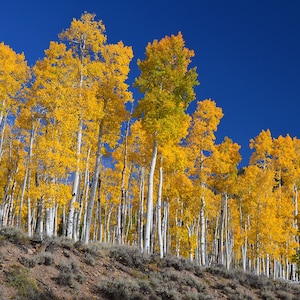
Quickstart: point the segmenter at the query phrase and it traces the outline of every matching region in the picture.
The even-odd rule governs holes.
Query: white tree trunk
[[[163,258],[164,257],[163,244],[162,231],[161,212],[162,200],[161,202],[162,194],[163,176],[163,171],[162,166],[160,166],[159,171],[159,185],[158,189],[157,208],[157,218],[158,242],[159,248],[160,258]]]
[[[168,244],[167,235],[168,225],[169,215],[168,202],[165,202],[164,205],[164,215],[162,223],[162,227],[163,245],[163,253],[165,256],[168,252]]]
[[[206,266],[206,229],[205,210],[205,200],[203,195],[201,199],[200,219],[200,231],[201,229],[200,238],[200,250],[201,264],[202,266]]]
[[[143,167],[141,168],[140,185],[140,189],[139,193],[140,195],[139,204],[138,223],[138,247],[141,252],[143,252],[143,232],[144,232],[143,228],[143,224],[144,216],[143,218],[144,210],[144,195],[145,177],[145,168]]]
[[[94,202],[95,200],[98,183],[100,173],[101,159],[102,139],[102,130],[103,130],[102,126],[102,122],[100,122],[99,125],[99,131],[96,156],[96,161],[94,170],[92,186],[90,191],[90,195],[87,209],[86,220],[86,226],[84,236],[84,243],[87,244],[89,240],[91,223],[92,223],[92,214],[94,206]]]
[[[155,139],[152,152],[152,156],[149,174],[148,183],[147,205],[146,220],[145,232],[144,247],[144,252],[148,254],[150,254],[150,245],[151,231],[151,227],[153,223],[153,191],[154,175],[157,157],[157,153],[158,145],[157,141]]]
[[[76,148],[77,164],[76,171],[75,171],[73,184],[72,191],[72,198],[70,202],[70,206],[69,211],[67,225],[67,237],[71,239],[73,236],[74,228],[73,230],[74,222],[74,204],[77,198],[78,198],[79,184],[80,172],[79,168],[80,158],[81,149],[82,137],[82,122],[80,122],[79,129],[79,130],[77,134],[77,150]]]
[[[29,237],[32,237],[32,223],[31,206],[31,202],[30,197],[27,197],[27,233]]]
[[[3,116],[3,112],[1,110],[0,113],[0,133],[1,131],[0,136],[0,163],[2,158],[3,152],[2,148],[3,150],[4,134],[6,121],[6,117]]]
[[[55,207],[45,208],[45,224],[46,236],[51,237],[54,235],[55,229]]]

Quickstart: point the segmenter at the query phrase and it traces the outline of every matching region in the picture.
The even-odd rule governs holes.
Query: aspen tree
[[[210,185],[213,186],[216,191],[221,194],[221,205],[219,221],[219,228],[218,232],[219,236],[219,250],[218,248],[219,259],[218,263],[225,265],[229,269],[233,258],[232,256],[233,252],[234,236],[233,226],[230,222],[231,218],[231,213],[229,203],[231,195],[233,195],[235,190],[237,173],[237,166],[241,159],[239,152],[240,145],[232,142],[229,138],[225,137],[224,141],[220,144],[216,146],[212,156],[212,170],[213,176]]]
[[[146,57],[143,61],[139,60],[138,65],[141,72],[140,76],[136,80],[134,86],[138,88],[143,97],[138,103],[134,115],[136,117],[142,117],[142,122],[143,128],[152,136],[152,155],[148,180],[147,210],[144,247],[144,253],[150,253],[151,235],[151,227],[153,223],[153,201],[154,175],[157,157],[157,153],[159,145],[163,145],[167,140],[179,140],[187,135],[188,116],[184,112],[188,105],[195,97],[193,86],[198,85],[196,68],[188,69],[191,59],[194,55],[193,51],[186,48],[181,32],[176,36],[166,37],[159,41],[155,40],[147,45],[146,50]]]
[[[35,152],[39,168],[36,168],[36,175],[39,179],[39,191],[45,190],[39,197],[44,199],[39,201],[46,206],[38,205],[39,209],[46,211],[46,229],[48,229],[48,233],[56,234],[56,229],[51,225],[55,223],[56,213],[52,213],[58,209],[58,203],[54,199],[61,200],[60,206],[67,204],[64,201],[65,197],[60,197],[62,189],[65,195],[70,195],[71,193],[61,181],[69,177],[69,170],[75,168],[75,155],[72,142],[75,138],[74,133],[74,127],[78,122],[76,115],[75,105],[70,105],[75,101],[73,86],[76,78],[75,63],[71,51],[67,51],[65,45],[59,43],[51,42],[49,48],[45,52],[45,58],[37,62],[33,69],[35,77],[35,81],[30,90],[31,95],[36,101],[35,106],[41,108],[38,117],[40,122],[38,139]],[[43,190],[42,187],[46,183],[48,184]],[[40,215],[44,215],[41,211]]]
[[[215,147],[215,133],[222,117],[223,117],[222,109],[216,106],[216,103],[210,99],[198,102],[196,110],[192,116],[192,120],[187,141],[187,143],[189,150],[192,167],[189,171],[191,176],[192,175],[195,188],[195,192],[198,196],[198,200],[201,204],[199,213],[200,235],[199,240],[200,264],[204,266],[207,264],[206,251],[206,215],[205,217],[206,209],[206,201],[205,197],[206,195],[208,176],[211,172],[211,156]]]
[[[74,216],[74,205],[78,198],[80,170],[80,160],[82,149],[82,141],[83,127],[87,125],[86,121],[91,120],[102,115],[102,109],[101,104],[98,103],[95,96],[96,87],[96,83],[101,75],[102,67],[100,60],[104,45],[106,41],[105,31],[105,27],[101,21],[95,21],[95,15],[87,13],[84,13],[79,20],[75,19],[72,20],[70,28],[66,29],[59,35],[60,39],[69,43],[73,56],[77,61],[77,70],[78,74],[76,87],[77,91],[77,101],[73,104],[77,109],[76,115],[79,121],[77,129],[76,149],[77,163],[74,173],[74,177],[72,189],[72,198],[70,202],[67,225],[67,237],[71,238],[73,234]]]
[[[17,54],[13,49],[6,45],[2,42],[0,45],[0,162],[3,153],[3,149],[4,133],[6,121],[9,114],[15,114],[19,105],[18,101],[17,96],[21,89],[24,85],[30,78],[30,70],[26,63],[24,54]]]

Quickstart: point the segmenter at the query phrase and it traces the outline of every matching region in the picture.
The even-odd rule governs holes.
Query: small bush
[[[59,267],[58,265],[59,271],[60,271],[58,276],[57,281],[60,285],[66,285],[72,287],[76,286],[76,281],[80,283],[82,283],[85,281],[85,277],[80,273],[79,274],[79,269],[76,263],[74,262],[70,262],[72,263],[68,264],[64,262],[60,262]]]
[[[144,255],[139,251],[136,248],[128,246],[119,246],[117,247],[112,247],[109,253],[110,257],[116,260],[120,263],[124,265],[132,268],[133,267],[143,271],[145,270],[145,266],[150,262],[149,257],[148,257]]]
[[[234,279],[235,277],[235,272],[231,270],[227,270],[224,265],[218,265],[211,267],[206,270],[213,275],[220,277],[222,277],[228,279]]]
[[[63,263],[60,263],[59,266],[59,271],[60,271],[57,279],[59,284],[62,285],[66,285],[71,286],[73,285],[73,281],[74,277],[71,265]]]
[[[48,252],[41,252],[43,253],[39,253],[38,258],[37,256],[38,264],[43,265],[49,266],[54,264],[55,262],[55,258],[53,254]]]
[[[46,265],[48,266],[54,264],[54,258],[53,254],[46,252],[42,252],[44,253],[40,253],[36,256],[32,257],[26,257],[22,256],[18,258],[19,262],[24,266],[27,268],[33,268],[38,264],[42,265]]]
[[[189,260],[184,258],[180,258],[173,256],[166,256],[162,261],[162,267],[172,267],[176,270],[180,271],[185,270],[190,271],[194,271],[195,269],[195,264]]]
[[[123,299],[121,300],[137,299],[141,299],[140,292],[139,294],[140,288],[136,281],[119,279],[112,280],[114,279],[110,280],[103,280],[98,286],[98,288],[99,292],[107,296],[109,299],[116,300]]]
[[[204,277],[204,270],[199,266],[195,265],[194,269],[194,273],[197,277],[202,278]]]
[[[261,296],[263,300],[276,300],[276,298],[271,291],[270,291],[265,290],[261,292]]]
[[[18,296],[16,299],[23,300],[40,300],[38,299],[48,300],[52,299],[53,300],[57,299],[52,293],[51,291],[42,291],[38,286],[35,280],[31,278],[28,270],[17,266],[13,266],[11,270],[6,274],[8,283],[17,290]]]
[[[277,296],[282,300],[293,300],[293,295],[289,292],[281,290],[278,290],[277,292]]]
[[[79,273],[78,273],[75,278],[80,284],[83,284],[85,282],[86,278],[83,274]]]
[[[141,279],[137,281],[137,282],[139,286],[140,291],[142,294],[153,295],[153,290],[151,286],[151,282],[149,280]]]
[[[75,243],[74,246],[76,249],[86,254],[88,254],[94,257],[98,257],[101,256],[101,252],[102,248],[100,245],[100,244],[95,243],[83,244],[83,243],[79,241]]]
[[[175,282],[165,282],[159,286],[155,291],[157,296],[159,296],[161,300],[162,299],[168,299],[177,300],[182,299],[180,294],[178,293],[176,284],[173,283]]]
[[[61,238],[60,239],[60,245],[63,249],[64,248],[68,250],[71,250],[72,249],[74,245],[74,241],[70,239],[63,237]]]
[[[91,254],[87,253],[86,253],[84,258],[84,262],[87,264],[91,266],[95,266],[95,259]]]
[[[42,242],[43,245],[46,245],[46,250],[47,252],[55,250],[57,248],[63,248],[68,250],[72,249],[74,245],[74,241],[65,237],[46,237]]]
[[[24,245],[29,243],[29,239],[27,235],[22,231],[19,229],[15,227],[4,227],[0,229],[0,236],[3,236],[11,242],[18,245]]]
[[[28,268],[32,268],[36,266],[37,262],[37,261],[36,257],[32,257],[28,258],[22,256],[18,258],[19,262],[25,267]]]

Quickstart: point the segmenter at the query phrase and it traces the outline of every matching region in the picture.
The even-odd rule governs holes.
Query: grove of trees
[[[300,140],[287,135],[274,138],[269,130],[263,130],[249,142],[253,153],[248,166],[238,169],[241,158],[238,144],[227,137],[217,145],[215,134],[223,116],[222,109],[211,99],[198,101],[196,109],[190,116],[186,111],[189,104],[196,99],[194,88],[198,85],[196,68],[189,67],[195,52],[186,48],[182,33],[155,40],[146,47],[145,59],[137,61],[141,75],[131,84],[139,90],[141,98],[134,100],[127,81],[133,54],[132,48],[121,43],[108,44],[104,24],[92,14],[84,13],[79,20],[73,19],[70,26],[59,35],[59,42],[51,42],[42,60],[37,61],[33,68],[29,68],[23,54],[18,54],[2,41],[0,50],[0,226],[15,226],[27,232],[29,236],[39,239],[60,235],[85,243],[92,241],[109,244],[125,244],[136,245],[140,251],[149,254],[156,253],[161,257],[171,254],[188,258],[203,266],[218,264],[231,268],[239,268],[259,274],[296,280],[298,276],[295,257],[299,249],[298,206],[298,191],[300,187]]]

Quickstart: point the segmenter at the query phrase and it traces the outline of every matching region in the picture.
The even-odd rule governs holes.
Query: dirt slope
[[[64,239],[47,239],[42,242],[30,240],[22,233],[11,228],[1,228],[0,233],[0,299],[88,299],[220,299],[300,299],[300,289],[298,284],[291,284],[281,281],[273,281],[263,277],[259,277],[239,271],[228,271],[221,267],[202,269],[187,260],[168,257],[162,260],[156,257],[145,257],[133,247],[124,246],[108,248],[98,244],[83,245]]]

